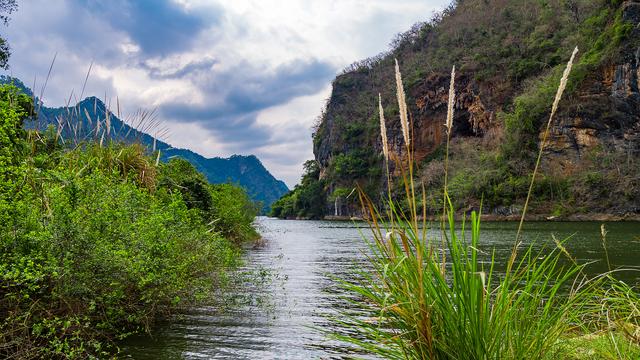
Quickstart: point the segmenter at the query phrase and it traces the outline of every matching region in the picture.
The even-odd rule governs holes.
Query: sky
[[[276,178],[283,179],[290,188],[300,181],[303,161],[313,158],[311,129],[330,94],[333,77],[348,65],[387,50],[390,42],[396,34],[408,30],[414,23],[427,20],[449,2],[445,0],[185,0],[21,0],[7,27],[0,26],[0,34],[7,39],[11,48],[10,69],[4,73],[20,78],[28,87],[35,83],[37,95],[45,80],[54,55],[56,59],[42,99],[48,107],[64,106],[70,98],[96,96],[114,104],[118,98],[121,115],[132,114],[139,109],[155,109],[158,117],[170,133],[162,139],[175,147],[188,148],[207,157],[255,154]],[[91,63],[91,72],[83,94],[83,84]]]

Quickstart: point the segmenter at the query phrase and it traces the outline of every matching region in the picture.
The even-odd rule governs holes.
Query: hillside
[[[402,138],[395,92],[394,59],[400,64],[411,119],[419,183],[424,184],[429,194],[427,204],[431,211],[439,210],[444,171],[443,160],[444,125],[451,65],[457,67],[455,115],[449,169],[449,192],[460,212],[479,208],[482,200],[484,213],[505,216],[517,215],[526,195],[542,125],[548,116],[562,70],[574,46],[579,46],[580,52],[553,126],[550,143],[545,149],[541,174],[534,192],[533,215],[578,218],[586,214],[608,214],[621,218],[640,215],[640,83],[640,2],[608,0],[586,1],[465,0],[456,2],[430,20],[416,25],[393,40],[389,51],[352,65],[334,79],[331,95],[313,136],[315,161],[318,169],[307,173],[298,193],[305,193],[311,186],[323,190],[312,197],[324,203],[312,212],[291,194],[280,201],[278,209],[289,208],[281,216],[358,215],[356,196],[347,196],[357,184],[375,200],[384,192],[385,184],[376,97],[381,92],[391,149],[402,156]]]
[[[162,162],[174,157],[184,158],[190,162],[201,172],[205,175],[210,183],[231,183],[238,184],[244,188],[252,199],[262,203],[263,211],[268,211],[272,203],[288,191],[285,183],[273,177],[256,156],[252,155],[247,156],[235,155],[228,158],[215,157],[207,158],[187,149],[174,148],[167,143],[155,138],[147,133],[153,133],[158,127],[151,113],[139,112],[125,122],[107,108],[103,101],[95,97],[88,97],[73,107],[50,108],[43,105],[39,110],[38,122],[31,121],[25,124],[26,127],[45,129],[48,125],[55,125],[57,129],[62,128],[60,136],[64,141],[73,143],[89,139],[108,137],[127,142],[138,141],[146,146],[151,150],[159,150]],[[27,94],[33,97],[33,93],[20,80],[7,77],[1,77],[0,82],[5,83],[11,82],[20,88]],[[96,120],[100,120],[100,127],[96,133]],[[107,113],[109,125],[107,130]]]

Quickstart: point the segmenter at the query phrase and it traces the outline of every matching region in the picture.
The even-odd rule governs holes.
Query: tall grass
[[[495,254],[480,253],[480,214],[473,212],[469,219],[462,218],[462,229],[456,229],[455,209],[444,186],[443,231],[428,231],[425,221],[426,216],[425,191],[423,186],[420,200],[415,193],[410,142],[405,136],[409,164],[400,164],[406,200],[409,204],[409,212],[405,214],[390,196],[386,216],[382,215],[365,193],[360,191],[361,203],[372,232],[369,258],[371,269],[358,273],[357,281],[343,281],[343,287],[358,296],[351,303],[360,310],[358,317],[346,312],[336,321],[347,328],[346,332],[331,334],[337,339],[348,342],[369,353],[392,359],[527,359],[565,357],[575,354],[576,347],[561,341],[568,335],[588,331],[612,325],[611,318],[604,323],[595,308],[607,309],[614,303],[627,314],[625,324],[637,324],[636,307],[629,299],[638,298],[633,289],[605,275],[588,280],[583,271],[584,266],[574,261],[562,261],[568,254],[560,240],[556,247],[534,251],[532,245],[519,254],[520,228],[517,234],[506,272],[497,270]],[[403,134],[410,134],[402,109],[406,108],[400,72],[396,61],[396,83]],[[547,133],[567,81],[575,51],[563,76],[547,128]],[[447,121],[448,138],[452,131],[455,67],[452,73]],[[416,213],[422,199],[422,220]],[[610,279],[614,286],[607,288],[603,285]],[[381,125],[384,145],[385,130]],[[390,154],[399,162],[400,157]],[[542,154],[544,140],[539,149]]]

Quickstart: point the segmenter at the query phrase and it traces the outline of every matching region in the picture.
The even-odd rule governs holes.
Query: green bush
[[[318,164],[314,161],[310,160],[304,163],[304,172],[300,184],[295,186],[293,190],[283,196],[272,205],[270,216],[282,218],[297,217],[319,219],[323,217],[325,213],[326,195],[324,188],[325,184],[324,181],[319,179],[320,170]]]
[[[188,207],[200,210],[203,214],[211,211],[213,206],[213,200],[209,189],[209,185],[204,175],[198,172],[192,164],[186,160],[181,158],[173,158],[168,163],[161,165],[159,182],[160,186],[181,193],[184,200]]]
[[[216,184],[209,187],[213,203],[213,208],[209,216],[214,225],[214,229],[222,233],[225,237],[233,240],[239,242],[259,237],[252,225],[253,221],[259,210],[256,204],[251,201],[247,194],[242,188],[229,184]]]
[[[187,209],[179,194],[170,194],[164,190],[152,194],[130,182],[124,182],[99,170],[80,178],[71,174],[52,171],[44,181],[41,194],[28,194],[10,204],[11,212],[1,211],[2,225],[0,233],[2,283],[0,289],[3,294],[2,310],[6,316],[2,328],[4,336],[0,338],[3,343],[17,340],[12,336],[4,337],[18,330],[21,347],[41,347],[39,356],[67,356],[85,351],[99,351],[101,345],[95,340],[106,336],[120,336],[137,329],[146,329],[156,316],[176,306],[200,299],[208,294],[216,282],[224,281],[226,267],[232,264],[235,258],[234,250],[221,235],[210,234],[196,211]]]
[[[158,167],[142,145],[85,143],[71,149],[62,148],[54,130],[50,129],[43,133],[22,131],[22,123],[30,108],[16,99],[27,100],[10,87],[0,87],[0,259],[0,357],[37,358],[79,358],[109,356],[111,340],[120,339],[134,332],[146,330],[160,316],[168,314],[184,306],[202,301],[226,285],[230,269],[238,264],[238,247],[232,244],[257,235],[251,223],[257,211],[242,189],[229,185],[211,185],[187,162],[175,161]]]
[[[23,120],[31,113],[31,101],[29,97],[20,93],[18,89],[14,86],[8,85],[0,85],[0,191],[5,186],[19,165],[20,161],[20,155],[26,151],[26,144],[24,141],[24,136],[25,132],[22,128]]]

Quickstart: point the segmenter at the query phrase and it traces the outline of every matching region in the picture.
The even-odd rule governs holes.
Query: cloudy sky
[[[94,63],[84,96],[119,98],[123,115],[141,109],[155,109],[170,133],[165,140],[177,147],[188,148],[208,157],[238,154],[256,154],[275,177],[282,179],[291,187],[299,181],[303,162],[312,157],[311,127],[329,95],[331,81],[338,72],[349,64],[384,51],[395,34],[407,30],[413,23],[425,20],[450,1],[444,0],[148,0],[19,0],[19,11],[13,14],[8,27],[0,29],[2,36],[7,38],[12,50],[9,74],[17,77],[30,86],[36,80],[38,90],[45,78],[53,56],[58,55],[44,97],[47,106],[62,106],[72,91],[79,96],[89,65]]]

